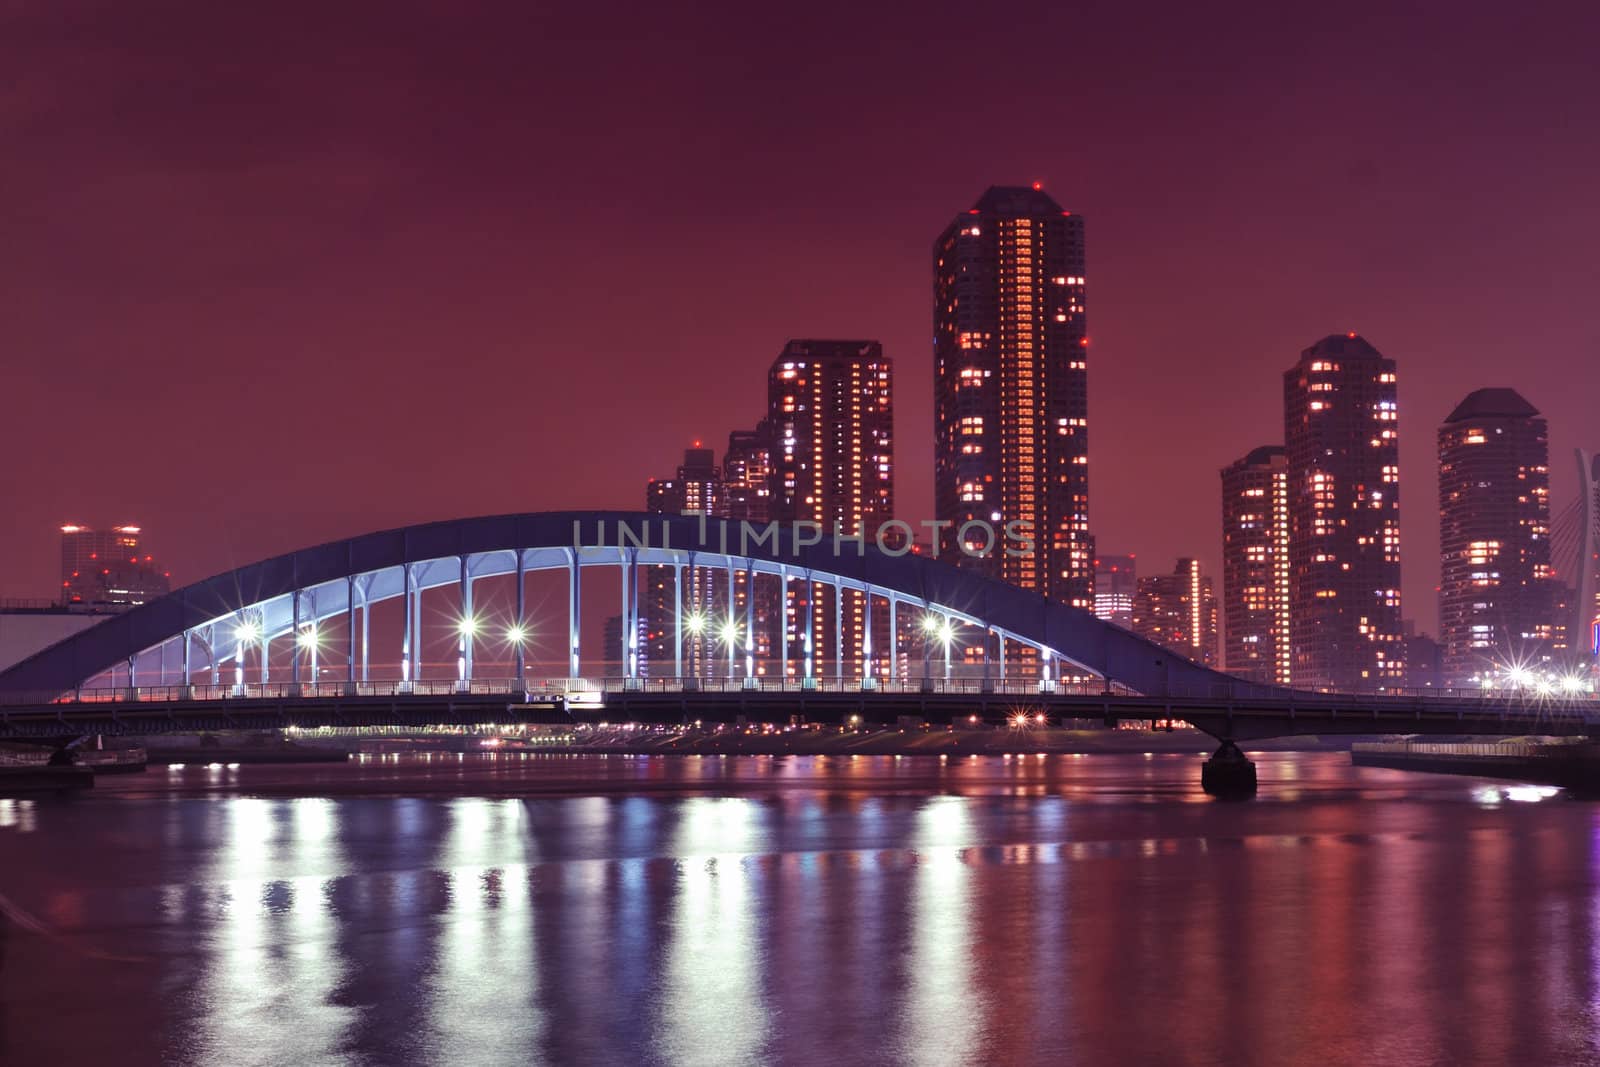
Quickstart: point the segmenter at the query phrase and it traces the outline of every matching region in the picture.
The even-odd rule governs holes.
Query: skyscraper
[[[61,603],[66,604],[85,604],[130,607],[142,604],[168,592],[170,587],[168,575],[157,566],[149,554],[140,555],[141,527],[123,524],[102,530],[76,524],[61,526]]]
[[[805,521],[818,523],[827,534],[864,537],[870,545],[882,524],[894,516],[892,369],[877,341],[791,340],[770,367],[767,420],[771,435],[771,518],[786,523]],[[800,601],[791,589],[784,612],[790,630],[789,648],[799,650],[804,609],[814,613],[815,663],[831,663],[837,675],[863,675],[869,668],[859,657],[866,608],[860,593],[847,592],[840,607],[844,649],[826,648],[833,626],[832,591],[818,584]],[[888,657],[882,641],[873,642],[879,658]]]
[[[1404,676],[1401,610],[1397,392],[1395,364],[1362,338],[1352,333],[1328,336],[1303,352],[1300,361],[1284,374],[1289,530],[1289,572],[1292,675],[1296,686],[1355,692],[1400,686]]]
[[[1217,610],[1211,578],[1202,574],[1198,561],[1180,558],[1171,574],[1140,577],[1132,607],[1132,629],[1136,633],[1198,663],[1215,665],[1217,650]]]
[[[1288,462],[1284,447],[1263,445],[1221,471],[1223,536],[1223,615],[1225,626],[1224,671],[1260,683],[1291,684],[1289,561]]]
[[[1132,628],[1132,608],[1137,582],[1136,559],[1133,555],[1120,556],[1101,556],[1096,561],[1096,573],[1094,589],[1095,613],[1097,617],[1128,629]]]
[[[936,449],[935,508],[941,522],[940,555],[1065,603],[1093,610],[1094,552],[1089,523],[1084,223],[1036,187],[990,187],[970,210],[954,218],[934,246],[935,418]],[[1013,556],[997,551],[982,559],[959,554],[958,543],[982,537],[982,527],[963,528],[968,522],[1024,524],[1036,543],[1033,554]]]
[[[1552,574],[1547,423],[1533,406],[1511,388],[1492,388],[1473,391],[1452,411],[1438,430],[1441,579],[1439,596],[1443,673],[1446,684],[1467,685],[1499,666],[1524,663],[1548,654],[1553,640],[1557,594]]]

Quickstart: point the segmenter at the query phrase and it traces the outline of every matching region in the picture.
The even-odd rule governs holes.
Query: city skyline
[[[452,132],[452,153],[422,152],[416,124],[342,78],[340,55],[390,78],[419,76],[337,19],[281,96],[258,93],[282,30],[264,13],[195,13],[187,33],[152,40],[130,19],[99,23],[108,50],[94,77],[57,86],[48,62],[71,45],[68,28],[45,12],[22,18],[0,49],[25,89],[2,119],[19,147],[6,189],[39,211],[13,230],[6,343],[19,370],[1,440],[19,457],[52,440],[37,462],[6,464],[0,482],[15,519],[0,535],[5,595],[52,596],[53,527],[87,513],[147,523],[178,585],[296,546],[424,518],[569,506],[634,506],[639,474],[692,439],[719,436],[762,403],[759,370],[786,336],[874,336],[897,365],[900,456],[931,455],[928,235],[989,184],[1033,182],[1093,221],[1094,535],[1108,549],[1157,559],[1195,556],[1220,575],[1214,471],[1276,433],[1274,374],[1313,336],[1354,328],[1403,363],[1407,424],[1437,426],[1466,388],[1508,384],[1547,414],[1555,457],[1600,438],[1572,378],[1596,353],[1581,283],[1600,214],[1574,177],[1596,171],[1597,141],[1561,135],[1596,119],[1575,35],[1530,22],[1502,28],[1469,13],[1444,25],[1412,14],[1347,14],[1329,25],[1210,25],[1191,12],[1154,39],[1127,14],[1081,13],[1073,26],[1100,41],[1073,79],[1118,86],[1131,53],[1163,70],[1148,92],[1084,96],[1066,74],[1022,73],[1034,105],[997,109],[998,88],[943,103],[919,56],[955,40],[997,43],[951,9],[925,12],[918,48],[887,49],[875,78],[795,94],[766,80],[717,100],[690,130],[675,126],[674,107],[704,89],[658,42],[711,42],[710,76],[738,75],[740,27],[697,18],[612,47],[604,65],[583,45],[532,69],[512,61],[528,31],[512,14],[494,15],[505,54],[444,53],[420,93],[482,120]],[[616,62],[621,81],[519,155],[526,100]],[[1404,515],[1406,613],[1434,631],[1437,517],[1414,505]],[[846,176],[813,160],[772,168],[786,143],[767,127],[865,150],[864,167]],[[596,414],[628,422],[630,444],[578,469],[551,460],[594,429]],[[825,21],[804,17],[768,58],[828,66]],[[158,48],[192,72],[200,92],[144,85],[138,56]],[[901,458],[899,511],[933,515],[932,470]],[[1454,76],[1508,47],[1549,59],[1512,79],[1490,72],[1471,85]],[[972,129],[975,152],[953,157],[929,123],[897,121],[910,114]],[[109,477],[105,457],[125,447],[132,418],[145,459],[127,476]],[[1416,478],[1432,470],[1426,433],[1404,439],[1400,464]],[[1293,110],[1261,113],[1248,93],[1288,85],[1299,94]],[[585,128],[644,129],[640,144],[595,147]],[[1552,500],[1559,509],[1577,489],[1569,463],[1552,464]],[[724,164],[699,158],[706,137],[740,146]],[[304,465],[268,458],[277,440],[297,441]],[[426,14],[394,13],[397,27],[429,37]],[[1232,82],[1208,77],[1211,63],[1248,59]],[[578,172],[546,165],[563,150],[593,161]],[[540,457],[514,478],[499,469],[506,455]],[[230,68],[201,61],[218,40],[230,43]],[[1495,135],[1518,149],[1484,158],[1479,146]],[[721,165],[760,179],[709,184]],[[1064,131],[1059,143],[1021,135],[1042,125]],[[343,395],[361,397],[336,420],[327,411]],[[1187,174],[1166,165],[1176,155],[1201,161]],[[650,279],[620,298],[614,279]],[[1437,123],[1440,107],[1472,121]],[[92,186],[58,179],[93,172]]]

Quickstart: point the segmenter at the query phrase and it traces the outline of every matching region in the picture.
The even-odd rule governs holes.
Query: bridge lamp
[[[457,630],[460,636],[464,638],[474,637],[478,632],[480,624],[476,618],[471,616],[465,616],[457,623]]]
[[[1526,686],[1532,680],[1530,672],[1526,668],[1519,666],[1513,666],[1507,672],[1507,678],[1513,686],[1520,687]]]
[[[257,639],[260,631],[255,622],[241,622],[235,629],[234,636],[238,643],[251,643]]]
[[[1029,718],[1027,714],[1019,711],[1013,714],[1010,719],[1010,725],[1014,728],[1026,728],[1029,722]]]
[[[925,634],[932,635],[940,629],[940,619],[936,616],[932,614],[927,614],[922,617],[921,627]]]
[[[739,625],[735,619],[729,618],[722,625],[719,632],[722,641],[730,646],[739,644]]]
[[[954,628],[948,620],[945,620],[939,628],[939,636],[941,641],[947,645],[954,639]]]
[[[1580,677],[1575,675],[1569,675],[1562,679],[1561,685],[1563,690],[1569,694],[1579,694],[1583,692],[1585,688],[1584,680]]]
[[[315,626],[313,624],[296,635],[296,645],[301,648],[314,648],[318,646],[319,642],[319,635]]]
[[[698,636],[704,632],[706,625],[706,620],[704,614],[699,611],[693,611],[685,619],[685,626],[691,635]]]
[[[529,635],[526,627],[521,624],[513,624],[505,630],[505,640],[508,645],[521,645],[527,640]]]
[[[1542,678],[1537,682],[1536,689],[1540,695],[1550,695],[1553,691],[1553,687],[1551,683],[1548,679]]]

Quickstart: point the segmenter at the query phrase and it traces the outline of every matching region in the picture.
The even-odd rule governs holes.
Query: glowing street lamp
[[[741,643],[739,626],[737,620],[730,616],[723,621],[717,630],[719,639],[727,649],[728,657],[728,676],[731,680],[736,675],[735,658],[736,650]]]
[[[507,646],[520,646],[528,639],[529,635],[526,627],[521,624],[512,624],[506,628],[504,637]]]
[[[467,656],[469,645],[476,635],[479,629],[479,620],[471,615],[466,615],[457,622],[458,642],[458,681],[464,683],[467,679]]]
[[[243,620],[235,628],[234,635],[236,640],[234,682],[235,686],[241,689],[244,683],[244,669],[243,664],[246,645],[255,641],[259,635],[259,629],[253,620]]]

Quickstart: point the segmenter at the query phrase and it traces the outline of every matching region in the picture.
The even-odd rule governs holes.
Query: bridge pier
[[[1231,739],[1223,739],[1217,751],[1202,766],[1202,787],[1205,792],[1213,796],[1226,799],[1252,797],[1257,791],[1257,779],[1255,765],[1248,760]]]

